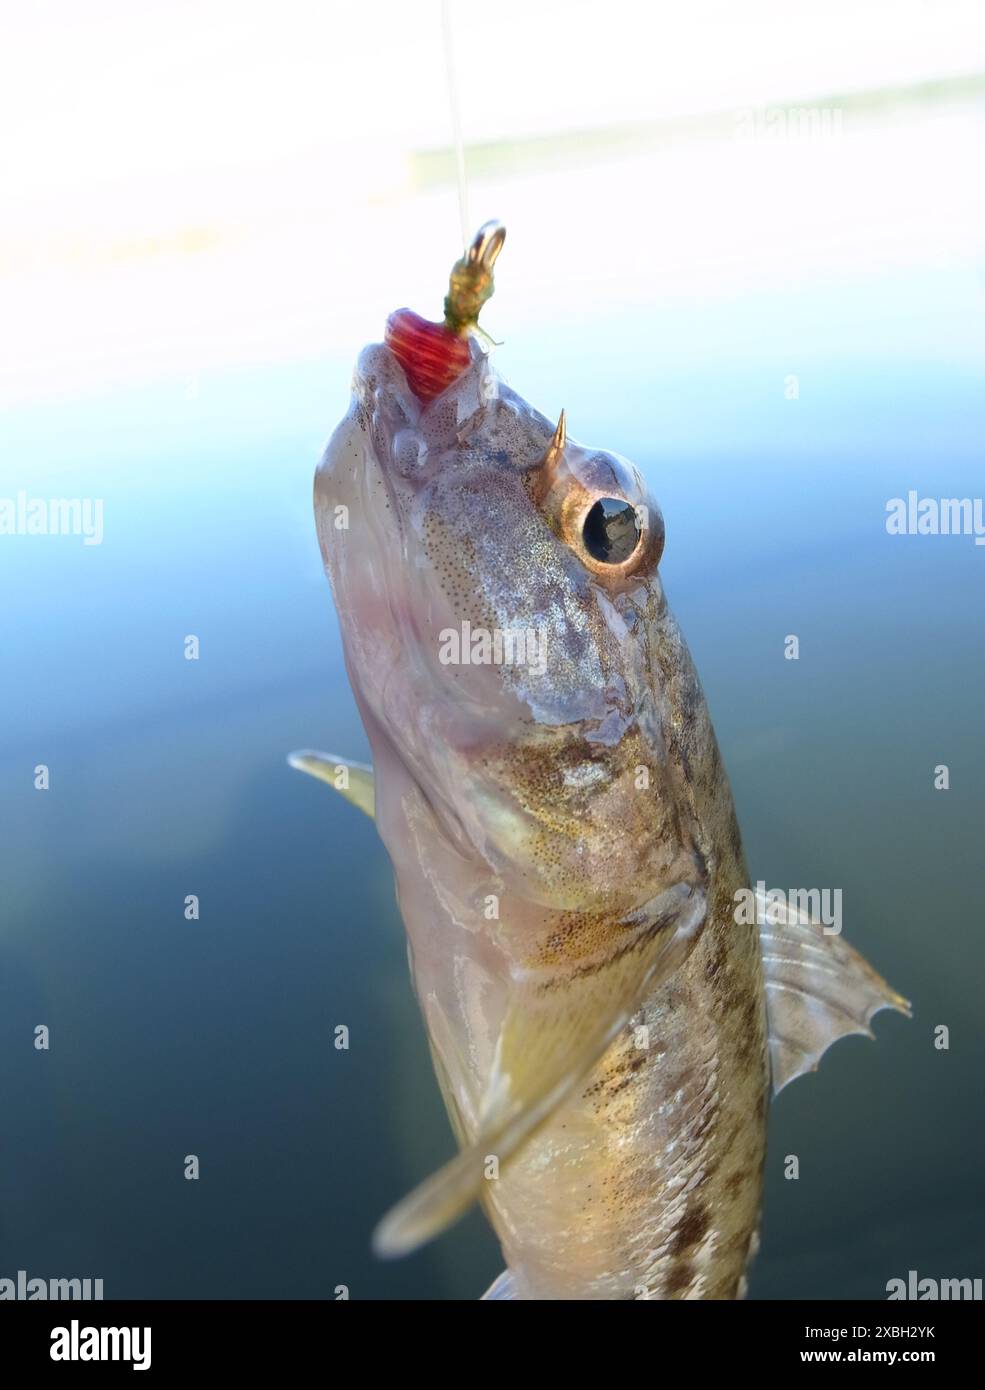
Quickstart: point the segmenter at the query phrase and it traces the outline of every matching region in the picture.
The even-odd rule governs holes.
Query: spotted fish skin
[[[459,1154],[389,1213],[375,1236],[379,1252],[395,1256],[431,1239],[479,1199],[501,1243],[508,1268],[489,1296],[528,1299],[728,1299],[741,1297],[759,1223],[768,1090],[812,1068],[829,1044],[846,1032],[867,1032],[874,1012],[908,1006],[845,942],[823,942],[803,920],[765,931],[735,913],[738,892],[750,887],[730,789],[696,671],[661,587],[664,522],[637,469],[613,453],[581,447],[503,383],[472,338],[467,369],[430,401],[414,394],[398,359],[385,343],[364,350],[355,372],[351,408],[331,439],[315,477],[315,523],[337,610],[349,678],[372,748],[375,787],[362,781],[351,798],[372,814],[392,861],[416,993]],[[611,546],[586,543],[586,522],[599,502],[620,524]],[[294,763],[325,776],[309,751]]]
[[[514,1162],[503,1190],[509,1226],[503,1245],[520,1297],[580,1299],[733,1299],[744,1295],[746,1267],[755,1245],[760,1212],[769,1082],[766,1013],[757,927],[734,922],[735,892],[749,884],[729,786],[697,676],[678,628],[664,605],[651,630],[651,647],[662,654],[662,677],[684,735],[681,746],[701,828],[701,847],[710,867],[709,915],[694,950],[678,972],[649,996],[625,1033],[609,1048],[578,1094]]]

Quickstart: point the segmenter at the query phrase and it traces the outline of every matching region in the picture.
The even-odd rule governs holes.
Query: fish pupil
[[[601,498],[595,502],[585,519],[583,526],[583,539],[587,552],[596,560],[604,563],[617,564],[628,559],[636,549],[641,535],[636,509],[623,499],[611,498]]]

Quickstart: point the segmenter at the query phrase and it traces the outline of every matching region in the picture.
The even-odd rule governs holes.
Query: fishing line
[[[469,245],[471,224],[469,216],[464,145],[463,141],[457,77],[457,68],[451,12],[451,0],[441,0],[442,32],[446,74],[456,167],[458,197],[463,249]]]

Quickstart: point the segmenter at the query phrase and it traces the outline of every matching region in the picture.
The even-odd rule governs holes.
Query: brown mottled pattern
[[[710,875],[708,922],[686,964],[650,997],[626,1034],[610,1047],[581,1090],[510,1165],[491,1211],[525,1297],[727,1299],[743,1295],[742,1281],[759,1218],[768,1078],[764,992],[757,931],[734,923],[734,892],[748,883],[730,791],[696,675],[677,627],[662,606],[652,620],[650,651],[660,654],[662,685],[671,702]],[[592,935],[589,922],[571,921],[564,943],[569,964],[577,960],[580,934]],[[527,1231],[552,1232],[549,1241],[529,1241]]]

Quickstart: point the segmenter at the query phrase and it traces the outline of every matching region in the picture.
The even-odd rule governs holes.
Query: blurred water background
[[[452,1151],[407,971],[387,860],[370,823],[283,761],[297,745],[366,756],[309,512],[312,467],[344,408],[354,355],[401,303],[436,317],[461,237],[441,17],[438,5],[209,4],[45,6],[14,17],[3,57],[1,496],[103,498],[104,538],[0,536],[3,623],[0,743],[0,1275],[102,1276],[108,1296],[334,1298],[475,1298],[500,1269],[497,1248],[478,1214],[410,1261],[377,1264],[367,1238],[383,1210]],[[702,674],[739,806],[752,874],[774,887],[841,886],[847,935],[916,1006],[913,1022],[882,1014],[876,1042],[847,1040],[773,1109],[763,1248],[751,1278],[752,1298],[884,1297],[889,1277],[982,1276],[981,924],[985,550],[968,537],[893,537],[884,526],[889,498],[982,495],[985,59],[981,8],[970,4],[519,5],[448,6],[473,223],[499,215],[510,231],[486,320],[503,374],[548,416],[566,406],[572,435],[630,456],[645,469],[667,520],[664,583]],[[800,1156],[800,1181],[783,1180],[785,1155]],[[185,895],[200,896],[201,920],[184,920]],[[786,635],[799,635],[800,661],[783,659]],[[36,1025],[51,1028],[50,1051],[34,1050]],[[50,791],[33,789],[39,763],[51,767]],[[199,636],[201,659],[184,660],[185,635]],[[934,1049],[937,1024],[950,1026],[950,1051]],[[201,1158],[199,1182],[182,1177],[190,1153]],[[940,763],[950,766],[950,791],[933,789]]]

